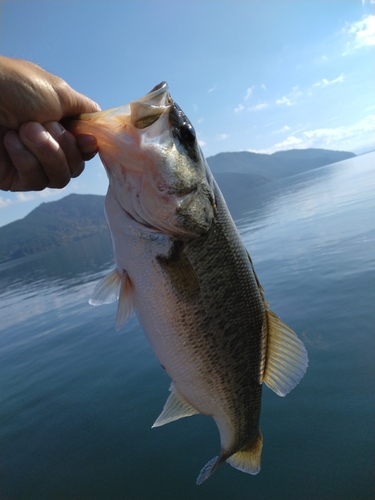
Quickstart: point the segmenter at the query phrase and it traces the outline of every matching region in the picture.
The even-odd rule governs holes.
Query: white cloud
[[[18,202],[27,202],[35,199],[36,197],[36,193],[32,192],[20,192],[16,194],[16,198]]]
[[[309,147],[319,144],[320,147],[351,150],[363,145],[374,143],[375,121],[375,115],[370,115],[353,125],[347,126],[342,126],[335,128],[322,128],[313,130],[305,131],[303,135],[311,145]]]
[[[246,100],[248,100],[251,95],[253,94],[253,89],[254,91],[255,86],[251,86],[253,87],[248,88],[246,92],[246,94],[244,98]]]
[[[298,85],[294,86],[289,94],[286,95],[281,98],[276,100],[276,104],[279,105],[285,105],[290,106],[296,104],[298,97],[302,95],[302,93],[299,89]]]
[[[204,123],[202,122],[204,121],[203,116],[201,119],[200,117],[197,121],[198,124]]]
[[[4,198],[0,196],[0,209],[8,206],[14,202],[10,199],[6,198]]]
[[[343,73],[340,76],[335,79],[331,80],[330,81],[324,78],[320,81],[312,85],[312,87],[319,88],[323,88],[336,83],[341,83],[344,81],[345,77]]]
[[[199,145],[202,147],[206,146],[207,143],[206,142],[202,140],[198,140]]]
[[[248,108],[249,111],[258,111],[264,109],[268,107],[268,104],[266,103],[260,103],[258,104]]]
[[[292,149],[297,149],[305,147],[303,145],[302,147],[303,140],[292,135],[293,136],[290,136],[286,139],[274,145],[269,148],[258,150],[248,149],[249,152],[252,152],[264,154],[271,154],[277,151],[287,150]]]
[[[343,29],[344,34],[348,35],[350,39],[347,44],[347,48],[343,55],[346,55],[360,48],[368,46],[375,45],[375,15],[367,15],[360,20],[346,25]]]
[[[64,193],[67,189],[66,186],[65,188],[59,189],[58,192],[55,190],[48,188],[45,189],[37,193],[38,197],[43,198],[47,198],[55,196],[58,194]],[[79,188],[79,186],[75,185]],[[72,187],[74,186],[69,186]]]
[[[244,107],[241,103],[234,109],[235,114],[236,113],[241,113],[239,112],[243,111]]]
[[[266,91],[267,90],[265,84],[261,84],[261,86],[262,90]]]
[[[275,133],[273,134],[287,132],[292,128],[286,125],[285,126],[272,132],[273,133]]]
[[[77,180],[72,182],[66,187],[58,190],[54,189],[46,188],[43,190],[35,192],[19,192],[15,193],[15,201],[20,203],[27,202],[38,199],[44,199],[58,196],[60,197],[65,194],[73,188],[78,190],[82,187]]]
[[[353,125],[328,128],[321,128],[304,131],[299,137],[296,132],[292,135],[268,148],[257,150],[248,150],[253,152],[271,154],[277,151],[292,149],[319,148],[338,150],[352,151],[357,150],[362,147],[375,145],[374,135],[375,131],[375,115],[369,115]]]
[[[214,92],[215,91],[219,88],[217,84],[215,83],[213,87],[211,87],[208,91],[208,93]]]
[[[328,61],[328,57],[326,55],[322,55],[320,56],[315,58],[314,63],[317,65],[324,64]]]
[[[290,99],[286,96],[284,96],[280,99],[277,99],[276,102],[276,104],[280,105],[284,104],[288,106],[292,105],[292,103]]]
[[[218,134],[216,137],[217,141],[218,139],[219,141],[224,140],[230,137],[228,134],[222,133],[224,134]]]

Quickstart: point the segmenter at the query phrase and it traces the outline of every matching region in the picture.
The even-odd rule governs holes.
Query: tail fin
[[[249,444],[244,447],[238,452],[234,454],[229,458],[226,461],[235,468],[247,473],[255,475],[260,471],[261,467],[261,455],[263,444],[263,440],[261,432],[259,431],[257,438]]]
[[[263,444],[263,440],[261,432],[259,430],[257,437],[239,451],[228,458],[224,458],[228,455],[223,452],[209,461],[202,469],[197,479],[196,484],[199,485],[209,478],[216,469],[225,461],[234,467],[244,472],[255,475],[261,470],[261,455]]]

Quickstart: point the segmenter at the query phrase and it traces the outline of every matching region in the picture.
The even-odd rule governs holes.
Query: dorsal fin
[[[270,310],[269,305],[264,297],[264,292],[260,284],[253,267],[249,253],[248,255],[260,294],[262,298],[265,310],[265,321],[262,344],[263,351],[260,382],[263,382],[278,395],[283,396],[287,394],[299,383],[306,371],[308,364],[308,356],[304,345],[297,336],[274,312]]]
[[[200,413],[182,398],[177,392],[172,381],[170,389],[171,393],[167,400],[161,413],[155,422],[152,427],[156,427],[164,425],[168,423],[184,417],[191,416]]]
[[[94,306],[99,306],[99,305],[112,303],[118,300],[122,277],[120,273],[117,268],[116,268],[98,282],[95,288],[92,296],[89,301],[90,304]]]
[[[290,328],[286,324],[282,322],[278,316],[269,309],[267,303],[266,312],[266,318],[268,335],[267,338],[267,346],[266,365],[263,380],[267,386],[279,395],[284,396],[290,392],[300,381],[305,374],[308,364],[308,356],[304,345]]]

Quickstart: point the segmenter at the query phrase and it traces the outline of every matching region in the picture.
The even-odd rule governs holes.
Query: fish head
[[[171,97],[166,83],[162,82],[143,97],[124,106],[100,112],[81,115],[69,127],[74,134],[85,133],[94,135],[97,140],[101,159],[106,169],[110,184],[108,194],[115,197],[122,209],[148,231],[165,233],[177,237],[194,237],[207,232],[211,225],[215,212],[213,181],[197,140],[194,128],[184,113]]]

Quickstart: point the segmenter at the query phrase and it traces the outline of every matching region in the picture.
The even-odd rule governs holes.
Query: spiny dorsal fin
[[[293,331],[273,312],[269,309],[269,305],[264,297],[264,292],[255,273],[249,253],[248,255],[260,294],[262,298],[265,309],[265,327],[262,332],[263,336],[262,347],[263,351],[261,373],[262,373],[260,381],[263,382],[278,395],[283,396],[287,394],[299,383],[306,371],[308,364],[308,356],[304,345]]]
[[[191,416],[200,413],[182,398],[177,392],[172,382],[170,389],[171,393],[167,400],[161,413],[153,425],[152,428],[160,426],[184,417]]]
[[[101,280],[99,282],[96,286],[94,290],[93,294],[89,301],[90,305],[97,306],[104,304],[108,304],[114,302],[118,299],[122,278],[120,273],[116,268],[112,271]]]
[[[120,290],[115,327],[118,331],[125,322],[130,318],[132,314],[134,309],[133,304],[133,297],[132,284],[128,275],[125,270],[123,273]]]
[[[261,456],[263,444],[263,439],[260,430],[255,440],[241,449],[241,450],[234,454],[226,460],[232,466],[241,471],[254,475],[258,474],[261,468]]]

